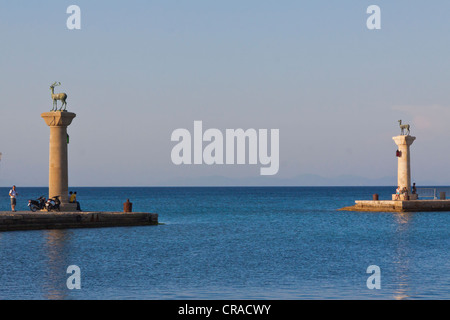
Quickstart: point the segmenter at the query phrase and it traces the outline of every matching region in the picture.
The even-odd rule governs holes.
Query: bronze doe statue
[[[57,111],[57,100],[59,100],[62,102],[61,107],[59,110],[60,111],[66,111],[67,101],[66,103],[67,95],[66,93],[62,93],[54,94],[54,87],[57,86],[61,85],[61,83],[59,82],[54,82],[50,87],[51,91],[51,95],[53,102],[53,107],[51,111]],[[64,108],[64,109],[61,108],[65,107]]]
[[[411,125],[407,124],[402,125],[402,120],[398,120],[401,131],[401,135],[405,135],[405,129],[406,131],[406,135],[410,135],[410,126]]]

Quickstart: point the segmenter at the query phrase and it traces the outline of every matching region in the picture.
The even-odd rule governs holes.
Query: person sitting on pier
[[[408,190],[405,186],[402,190],[401,194],[403,195],[403,199],[405,200],[409,200],[409,195]]]
[[[80,204],[76,199],[77,192],[73,192],[73,194],[71,190],[71,192],[69,192],[70,196],[69,202],[72,203],[76,203],[77,205],[77,209],[75,210],[80,211],[81,211]]]

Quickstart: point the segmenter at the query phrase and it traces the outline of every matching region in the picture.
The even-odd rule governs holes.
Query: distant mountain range
[[[240,178],[231,178],[219,175],[200,177],[176,178],[158,181],[147,186],[161,186],[165,187],[176,186],[396,186],[397,178],[388,176],[380,178],[374,179],[353,175],[341,175],[333,177],[325,177],[314,174],[303,174],[290,178],[281,178],[270,176],[244,177]],[[438,186],[443,185],[432,181],[421,181],[419,187],[430,186]],[[12,182],[2,180],[0,185],[4,187],[10,187]]]
[[[160,185],[167,186],[394,186],[396,183],[396,177],[384,177],[376,179],[372,179],[353,175],[341,175],[334,177],[325,177],[313,174],[304,174],[289,178],[281,178],[264,176],[241,178],[231,178],[220,176],[211,176],[192,178],[180,178],[168,180],[160,182]],[[429,185],[434,185],[430,181]]]

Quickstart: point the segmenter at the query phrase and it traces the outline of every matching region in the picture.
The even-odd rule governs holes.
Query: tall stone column
[[[61,211],[76,211],[76,204],[69,203],[68,190],[68,157],[67,134],[67,127],[71,124],[72,120],[76,117],[75,113],[63,111],[56,111],[54,112],[50,112],[42,113],[41,116],[50,128],[49,162],[49,198],[56,196],[60,196],[61,204]]]
[[[410,155],[410,147],[415,140],[417,138],[412,136],[406,135],[399,135],[401,136],[392,137],[397,146],[400,153],[398,157],[398,185],[402,190],[405,186],[407,189],[409,194],[411,194],[411,178]]]

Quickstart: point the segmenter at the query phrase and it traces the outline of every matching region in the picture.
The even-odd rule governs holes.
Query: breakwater
[[[135,226],[158,225],[158,214],[153,213],[133,212],[126,213],[122,212],[37,212],[35,213],[23,211],[21,212],[0,212],[0,231],[38,230],[45,229],[91,228],[112,227]]]

